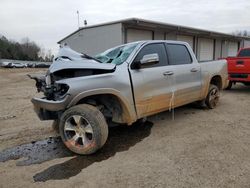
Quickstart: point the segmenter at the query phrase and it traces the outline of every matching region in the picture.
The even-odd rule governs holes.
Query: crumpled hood
[[[115,68],[115,65],[113,64],[101,63],[94,61],[96,60],[83,59],[81,60],[68,61],[66,60],[58,60],[53,62],[50,67],[49,70],[50,73],[53,73],[59,70],[68,69],[96,69],[111,70]]]
[[[60,48],[58,55],[54,58],[54,60],[49,69],[49,73],[53,73],[59,70],[68,69],[94,69],[111,70],[115,68],[117,66],[114,64],[101,63],[93,59],[84,58],[83,54],[78,53],[66,46],[67,47]]]

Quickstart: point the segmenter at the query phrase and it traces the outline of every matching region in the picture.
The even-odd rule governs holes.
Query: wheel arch
[[[203,79],[204,79],[203,82],[204,84],[202,88],[201,96],[201,100],[205,99],[209,91],[209,88],[211,84],[216,85],[219,89],[220,91],[223,87],[222,78],[220,75],[216,74],[211,76],[207,74]]]
[[[120,92],[116,90],[112,89],[97,89],[99,90],[94,90],[83,92],[74,97],[73,99],[67,107],[68,108],[69,108],[78,104],[84,104],[84,103],[93,105],[98,106],[102,105],[104,106],[104,110],[110,110],[108,111],[112,113],[112,121],[116,122],[117,123],[126,123],[130,125],[131,124],[136,121],[137,118],[134,106],[131,106],[128,101],[124,96],[122,96]]]
[[[218,87],[220,91],[221,90],[222,90],[223,83],[222,82],[222,77],[219,75],[215,75],[213,76],[212,76],[210,80],[210,84],[212,84]]]

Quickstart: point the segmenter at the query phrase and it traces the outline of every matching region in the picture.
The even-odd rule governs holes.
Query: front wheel
[[[211,84],[209,88],[209,90],[207,96],[205,100],[205,104],[206,104],[208,108],[212,109],[216,107],[219,101],[220,96],[220,92],[217,86],[212,84]]]
[[[107,139],[108,135],[108,126],[104,117],[102,113],[95,107],[91,105],[85,104],[81,104],[76,106],[72,107],[65,111],[60,119],[59,130],[62,139],[67,148],[75,153],[85,155],[94,153],[104,145]]]

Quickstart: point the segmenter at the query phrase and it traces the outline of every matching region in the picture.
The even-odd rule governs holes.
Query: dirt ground
[[[60,139],[51,128],[51,122],[41,122],[33,111],[30,100],[36,93],[34,82],[27,77],[27,73],[44,71],[44,69],[0,69],[0,187],[112,187],[191,187],[250,187],[250,89],[240,84],[229,91],[223,91],[219,105],[215,110],[197,109],[190,105],[175,109],[175,121],[169,111],[150,117],[144,125],[138,124],[131,127],[117,127],[111,128],[109,138],[103,149],[91,156],[80,156],[72,154],[63,145]]]

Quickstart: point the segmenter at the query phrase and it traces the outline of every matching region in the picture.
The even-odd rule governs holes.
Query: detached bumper
[[[58,117],[58,112],[65,110],[67,106],[69,98],[69,95],[66,95],[65,98],[59,101],[56,101],[48,100],[45,98],[32,98],[31,102],[32,102],[34,106],[34,110],[38,116],[41,120],[50,120],[57,119]]]

